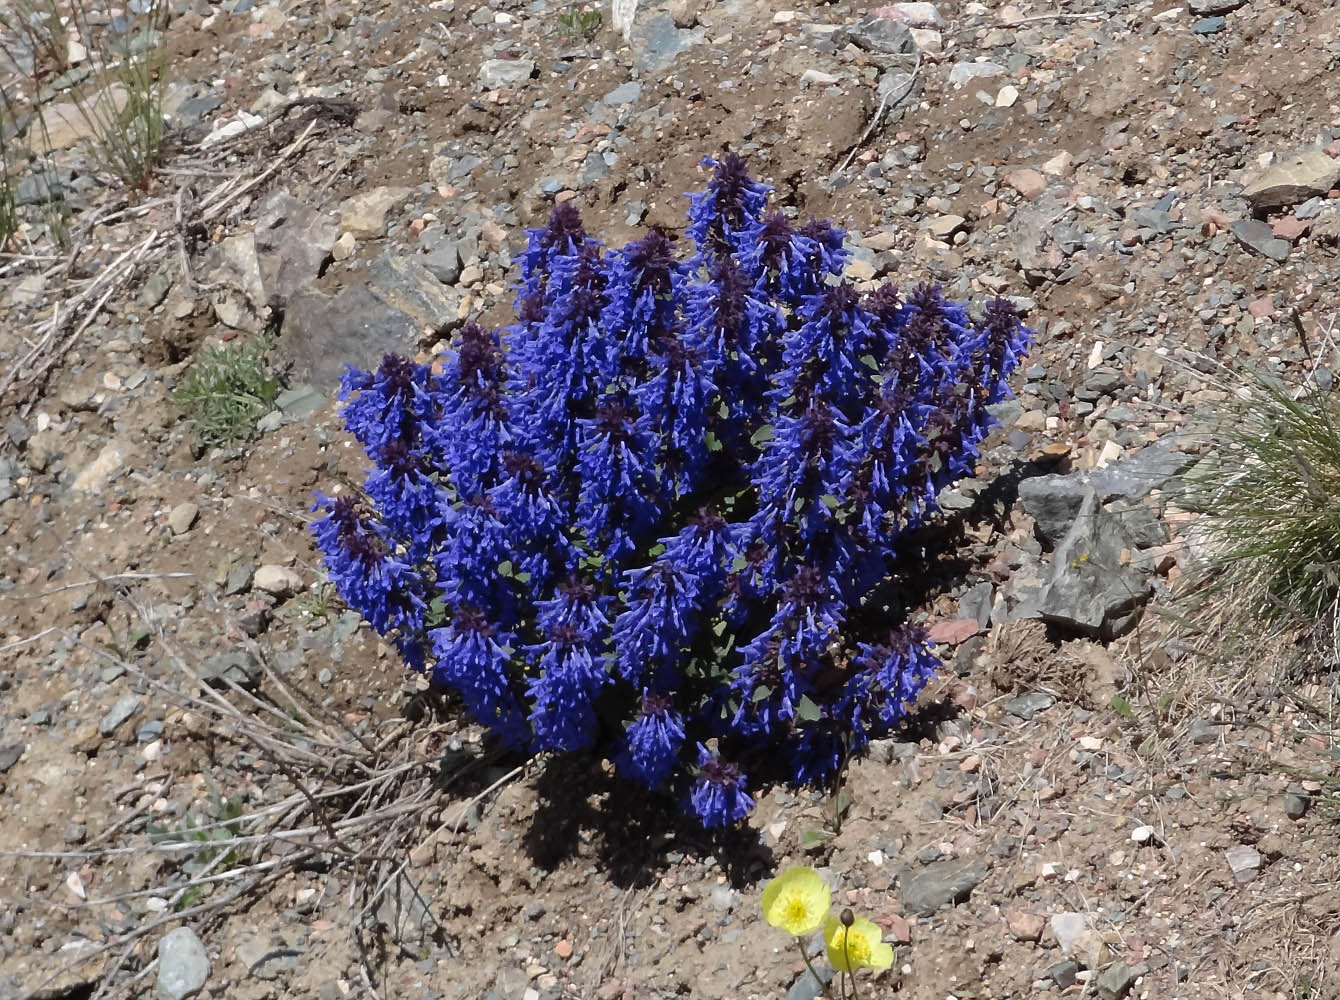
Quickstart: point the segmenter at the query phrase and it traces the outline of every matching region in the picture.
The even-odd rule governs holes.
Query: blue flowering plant
[[[844,232],[824,221],[795,222],[768,207],[769,188],[751,178],[741,157],[714,159],[707,190],[690,196],[688,239],[678,243],[657,232],[615,251],[589,237],[570,202],[556,207],[546,228],[530,230],[513,325],[500,333],[467,323],[434,368],[389,355],[373,373],[350,370],[343,383],[344,422],[374,463],[359,496],[318,497],[315,536],[331,579],[349,604],[399,649],[406,664],[458,693],[474,718],[519,752],[584,751],[604,754],[628,780],[681,797],[707,826],[732,825],[753,808],[747,769],[820,785],[834,776],[845,757],[898,725],[937,667],[924,631],[906,624],[873,631],[862,608],[875,586],[898,572],[893,556],[898,538],[933,517],[938,492],[969,471],[1031,335],[1005,300],[995,300],[977,317],[928,286],[903,296],[889,284],[864,293],[845,278]]]

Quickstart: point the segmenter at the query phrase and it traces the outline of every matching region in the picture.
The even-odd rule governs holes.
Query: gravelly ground
[[[1267,364],[1330,378],[1340,185],[1340,11],[1318,0],[1023,4],[894,5],[873,19],[849,3],[790,10],[771,0],[644,7],[626,44],[607,26],[590,41],[563,34],[554,4],[185,3],[164,34],[172,72],[167,101],[180,147],[148,193],[103,186],[77,133],[55,137],[78,225],[127,203],[145,210],[89,226],[69,267],[49,253],[40,205],[25,206],[30,229],[0,261],[0,408],[0,831],[7,853],[0,861],[0,996],[91,996],[124,952],[100,996],[148,995],[180,953],[158,951],[190,861],[148,852],[149,827],[210,815],[210,787],[255,811],[295,793],[294,778],[237,735],[184,673],[246,650],[272,668],[258,692],[275,698],[280,680],[368,738],[393,730],[405,696],[393,659],[311,589],[322,577],[302,527],[311,492],[362,472],[325,393],[343,358],[368,361],[389,347],[432,353],[466,315],[504,321],[523,229],[570,197],[612,245],[653,224],[677,232],[704,154],[744,151],[786,208],[836,219],[850,228],[856,280],[939,281],[959,299],[1011,295],[1040,336],[978,477],[951,496],[966,557],[923,601],[949,663],[912,732],[851,768],[852,805],[839,834],[816,853],[800,846],[829,808],[823,797],[768,791],[740,835],[716,842],[610,783],[599,765],[564,761],[525,770],[461,814],[461,806],[513,766],[493,759],[426,812],[404,875],[430,909],[372,907],[385,931],[351,934],[358,881],[342,863],[307,864],[220,908],[228,880],[186,900],[209,967],[203,995],[222,997],[745,997],[810,996],[799,963],[757,913],[760,883],[790,862],[819,864],[837,891],[900,942],[896,967],[862,988],[862,996],[989,998],[1077,996],[1324,998],[1340,995],[1340,873],[1326,793],[1333,766],[1329,675],[1281,641],[1289,681],[1236,630],[1206,631],[1169,616],[1191,571],[1194,517],[1175,503],[1175,480],[1103,495],[1132,536],[1130,570],[1153,597],[1138,629],[1106,644],[1030,619],[1076,509],[1066,501],[1088,470],[1148,477],[1151,441],[1192,460],[1225,390],[1213,365]],[[259,331],[280,310],[293,391],[247,449],[202,450],[168,396],[198,346]],[[404,741],[420,760],[480,753],[474,728],[447,721]],[[99,313],[78,297],[155,231],[165,235]],[[176,193],[188,183],[203,227],[176,246]],[[229,142],[195,145],[246,113],[267,123]],[[67,317],[35,361],[29,356],[60,303]],[[49,974],[103,944],[111,946],[44,985]]]

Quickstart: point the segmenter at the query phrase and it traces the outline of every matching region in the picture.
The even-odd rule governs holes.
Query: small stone
[[[357,240],[351,232],[345,232],[334,242],[331,248],[331,256],[336,261],[343,261],[349,259],[355,251],[357,246]]]
[[[177,927],[159,940],[157,984],[160,995],[166,1000],[185,1000],[199,992],[203,987],[210,971],[210,964],[204,947],[197,935],[188,927]]]
[[[1307,231],[1309,223],[1293,216],[1287,216],[1270,223],[1271,231],[1277,238],[1295,242]]]
[[[837,83],[840,79],[838,76],[811,68],[805,70],[800,79],[802,86],[808,85],[827,86]]]
[[[557,957],[564,960],[571,958],[573,953],[573,946],[571,940],[563,938],[556,943],[554,950]]]
[[[1030,721],[1038,714],[1054,706],[1055,700],[1052,696],[1042,692],[1032,692],[1010,699],[1005,705],[1006,711],[1026,721]]]
[[[1247,307],[1247,311],[1254,319],[1263,319],[1273,315],[1275,311],[1275,307],[1273,299],[1267,296],[1256,299],[1248,303]]]
[[[535,72],[535,62],[527,59],[490,59],[483,62],[480,67],[478,77],[481,85],[490,90],[506,87],[518,87],[526,83]]]
[[[1053,915],[1050,920],[1050,927],[1062,952],[1068,955],[1072,953],[1080,941],[1083,935],[1091,929],[1088,917],[1084,914],[1072,912],[1061,912]]]
[[[934,3],[927,2],[895,2],[876,9],[873,13],[878,17],[901,21],[914,28],[934,28],[943,27],[945,23]]]
[[[397,186],[380,186],[347,199],[341,207],[340,227],[343,234],[356,239],[378,239],[385,235],[388,227],[387,215],[413,194],[412,188]]]
[[[1256,876],[1261,866],[1262,856],[1255,848],[1248,845],[1238,845],[1225,851],[1225,859],[1238,882],[1244,884],[1251,882]]]
[[[119,728],[140,710],[143,704],[142,699],[132,694],[127,694],[118,699],[100,721],[98,728],[99,734],[105,738],[111,738]]]
[[[128,453],[127,447],[117,441],[111,441],[103,447],[96,458],[81,470],[74,480],[73,488],[80,491],[91,492],[98,492],[105,488],[108,484],[124,466]]]
[[[1243,247],[1252,252],[1282,263],[1288,258],[1291,246],[1288,241],[1275,237],[1271,227],[1263,222],[1254,219],[1234,221],[1229,228],[1231,233]]]
[[[1098,993],[1102,1000],[1120,1000],[1125,997],[1138,977],[1134,970],[1122,962],[1118,961],[1113,963],[1101,972],[1097,980]]]
[[[27,745],[20,743],[0,747],[0,775],[5,774],[16,765],[23,755]]]
[[[253,689],[259,684],[264,672],[262,667],[248,651],[234,650],[217,654],[205,662],[199,673],[201,680],[213,687],[226,688],[230,682],[246,689]]]
[[[1016,940],[1024,942],[1037,942],[1041,937],[1046,925],[1046,920],[1043,916],[1009,908],[1003,908],[1001,912],[1005,920],[1010,933]]]
[[[183,502],[173,507],[168,516],[168,525],[174,535],[182,535],[193,526],[199,514],[199,506],[191,502]]]
[[[636,102],[641,95],[642,85],[636,81],[628,81],[608,93],[602,98],[602,102],[607,106],[615,107]]]
[[[304,588],[301,574],[288,567],[277,564],[266,564],[257,569],[253,579],[254,587],[281,599],[290,597]]]
[[[1012,85],[1006,85],[1000,89],[995,98],[995,107],[1000,108],[1012,108],[1020,96],[1017,88]]]
[[[1031,168],[1019,168],[1006,174],[1003,180],[1004,184],[1014,189],[1023,197],[1028,200],[1033,200],[1043,193],[1047,186],[1046,178],[1038,171]]]
[[[1286,791],[1285,800],[1285,813],[1288,818],[1295,820],[1302,819],[1306,813],[1310,804],[1310,797],[1300,785],[1290,785]],[[0,760],[0,771],[4,771],[2,759]]]
[[[1006,67],[997,63],[987,62],[959,62],[952,67],[949,76],[949,82],[952,86],[961,87],[971,82],[1002,76],[1008,72]]]
[[[945,906],[964,901],[969,897],[973,888],[987,877],[987,867],[978,859],[936,862],[919,871],[906,870],[900,880],[901,897],[905,910],[924,916],[930,916]]]
[[[964,225],[966,221],[964,217],[956,215],[942,215],[932,221],[926,231],[937,240],[947,240]]]
[[[1074,171],[1074,156],[1067,151],[1062,150],[1042,163],[1041,168],[1044,174],[1063,178],[1071,176]]]
[[[69,823],[64,828],[62,832],[62,839],[68,844],[75,845],[82,844],[85,840],[87,836],[87,829],[85,825],[76,823]]]
[[[1192,14],[1200,16],[1209,16],[1229,13],[1238,9],[1246,4],[1248,0],[1188,0],[1188,9]]]
[[[1061,989],[1068,989],[1076,984],[1078,980],[1079,966],[1073,960],[1067,960],[1055,964],[1048,969],[1048,975]]]
[[[1142,825],[1133,829],[1129,839],[1138,844],[1145,844],[1155,839],[1155,831],[1153,827],[1149,825]]]
[[[1193,29],[1194,33],[1201,35],[1208,35],[1215,34],[1221,31],[1225,28],[1227,23],[1225,18],[1221,16],[1209,17],[1200,19],[1194,24]]]

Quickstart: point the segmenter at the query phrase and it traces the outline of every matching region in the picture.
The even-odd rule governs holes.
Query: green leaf
[[[717,437],[712,431],[707,431],[705,437],[707,450],[712,453],[721,451],[723,446]]]
[[[830,511],[837,509],[840,503],[839,499],[835,495],[827,494],[821,497],[821,501]]]
[[[838,792],[835,802],[834,808],[837,815],[841,816],[845,815],[853,803],[852,797],[845,789]]]
[[[743,571],[748,565],[748,561],[742,556],[738,555],[734,557],[729,571],[737,573]]]
[[[513,563],[509,560],[505,560],[498,565],[498,571],[501,576],[506,577],[512,577],[514,570]]]
[[[751,437],[751,444],[756,447],[760,447],[768,441],[772,440],[775,434],[775,428],[770,424],[765,424],[756,431]]]
[[[830,832],[819,828],[813,828],[804,832],[801,838],[801,848],[805,850],[810,850],[819,847],[834,837]]]
[[[719,638],[724,635],[727,625],[726,620],[718,620],[712,627],[713,633]]]
[[[663,543],[657,543],[648,550],[648,558],[656,558],[664,554],[666,547]]]
[[[820,709],[807,695],[803,695],[796,707],[796,716],[803,721],[812,722],[817,722],[821,717]]]
[[[861,362],[874,371],[878,371],[879,367],[873,355],[867,354],[860,358]]]
[[[1111,700],[1111,708],[1120,716],[1127,719],[1133,719],[1135,714],[1131,703],[1125,698],[1119,695],[1115,695]]]
[[[758,685],[755,689],[752,695],[752,701],[759,702],[767,699],[772,693],[772,688],[766,685]]]

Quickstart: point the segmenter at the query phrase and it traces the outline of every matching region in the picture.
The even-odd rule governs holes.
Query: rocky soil
[[[627,43],[605,23],[590,39],[566,29],[556,2],[187,1],[163,31],[172,153],[147,192],[127,192],[96,169],[83,123],[55,82],[47,114],[55,168],[15,177],[25,225],[0,260],[0,997],[473,998],[814,997],[814,983],[757,909],[761,883],[787,864],[810,863],[899,944],[894,968],[862,984],[862,997],[1324,998],[1340,995],[1340,842],[1335,829],[1331,665],[1224,614],[1219,630],[1187,617],[1184,596],[1203,545],[1181,478],[1203,455],[1231,373],[1255,365],[1331,384],[1340,215],[1340,9],[1321,0],[1158,0],[785,6],[780,0],[677,1],[640,8]],[[835,219],[849,228],[855,281],[940,282],[958,299],[1011,296],[1039,336],[977,476],[945,494],[946,552],[932,555],[922,609],[947,663],[909,732],[852,765],[841,831],[809,847],[833,809],[825,795],[767,790],[744,831],[714,839],[615,784],[599,761],[509,762],[486,749],[476,728],[431,703],[327,591],[305,527],[312,491],[358,480],[366,462],[340,430],[332,389],[346,361],[367,366],[388,349],[433,356],[466,318],[506,321],[523,231],[567,199],[614,246],[652,225],[677,233],[704,154],[743,151],[786,209]],[[287,387],[249,444],[207,449],[170,396],[200,348],[277,328]],[[51,244],[47,199],[55,182],[70,203],[73,254]],[[109,31],[138,31],[134,4],[110,17]],[[166,848],[194,823],[199,849]],[[33,65],[3,71],[8,94]]]

